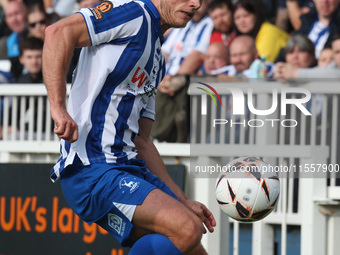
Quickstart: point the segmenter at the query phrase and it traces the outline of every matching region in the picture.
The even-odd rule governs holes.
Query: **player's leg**
[[[155,254],[159,255],[159,251],[158,247],[163,247],[163,251],[162,255],[165,255],[165,252],[169,252],[169,255],[175,255],[178,250],[176,246],[167,238],[167,240],[163,238],[157,238],[157,234],[159,237],[159,234],[152,233],[151,231],[140,228],[134,227],[131,232],[129,239],[135,243],[132,247],[131,252],[137,252],[138,255],[144,255],[139,253],[142,248],[147,251],[146,255],[150,255],[150,246],[151,250],[155,251]],[[207,255],[207,253],[201,244],[193,250],[191,254],[196,255]],[[129,255],[134,255],[134,253],[129,253]],[[183,253],[178,253],[181,254]]]
[[[95,164],[88,166],[83,166],[79,159],[72,166],[73,170],[68,169],[63,175],[61,179],[62,188],[66,199],[71,207],[84,221],[91,222],[95,222],[105,229],[113,236],[124,246],[131,246],[135,242],[131,242],[130,237],[132,229],[139,228],[166,236],[177,248],[186,253],[192,250],[199,244],[204,228],[200,219],[190,210],[173,197],[173,193],[157,178],[152,176],[147,170],[143,170],[143,166],[137,162],[133,165],[123,165]]]
[[[163,235],[162,235],[154,233],[153,234],[149,234],[144,236],[138,240],[137,241],[132,247],[130,251],[129,255],[180,255],[184,254],[170,241],[170,239]]]
[[[179,250],[185,254],[190,254],[200,244],[200,240],[204,229],[202,222],[194,213],[177,200],[162,191],[158,189],[154,189],[148,194],[143,203],[137,206],[132,221],[135,227],[145,229],[155,233],[158,233],[167,237]]]

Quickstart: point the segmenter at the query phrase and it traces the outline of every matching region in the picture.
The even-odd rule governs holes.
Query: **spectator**
[[[236,28],[237,34],[251,35],[255,39],[256,47],[260,56],[265,56],[268,61],[273,62],[276,58],[282,48],[284,48],[289,38],[288,34],[274,25],[268,22],[264,21],[263,16],[258,7],[252,0],[240,0],[235,4],[234,11],[234,21]]]
[[[13,78],[11,74],[11,73],[3,71],[0,70],[0,84],[9,83],[11,82]]]
[[[43,0],[14,0],[25,4],[25,6],[30,7],[30,6],[38,3],[41,4],[43,3]],[[0,5],[4,6],[7,5],[8,1],[9,2],[13,0],[0,0]]]
[[[208,11],[209,15],[212,20],[214,24],[214,30],[212,34],[210,39],[210,43],[218,42],[222,42],[229,47],[232,41],[236,36],[233,27],[232,4],[230,0],[213,0],[209,6]]]
[[[26,37],[27,33],[27,25],[26,6],[22,2],[13,0],[9,1],[5,8],[5,19],[8,26],[12,32],[9,37],[5,37],[0,40],[0,46],[1,52],[0,59],[11,59],[11,71],[14,76],[17,77],[22,73],[22,67],[18,59],[20,53],[19,50],[19,45],[22,38]]]
[[[333,37],[332,42],[331,42],[334,60],[328,65],[323,67],[307,68],[296,68],[290,64],[284,63],[279,63],[276,65],[274,78],[294,79],[297,78],[311,79],[326,78],[333,78],[340,79],[340,34],[338,34]]]
[[[6,55],[0,57],[3,59],[14,57],[19,57],[19,47],[20,39],[25,36],[27,31],[26,14],[26,6],[19,1],[12,0],[6,5],[4,10],[6,23],[11,30],[12,31],[11,35],[7,38],[2,38],[1,48],[6,49]]]
[[[22,40],[20,44],[20,55],[19,59],[22,64],[27,72],[28,73],[20,75],[15,81],[15,83],[32,84],[39,84],[43,85],[42,66],[42,57],[43,45],[44,43],[41,39],[33,37],[29,37]],[[32,110],[34,118],[33,117],[32,127],[35,132],[38,127],[38,97],[34,98],[34,108],[30,109],[29,99],[27,96],[26,100],[25,113],[24,117],[20,115],[21,102],[19,98],[19,103],[17,117],[18,129],[21,118],[23,118],[25,122],[25,128],[27,132],[29,129],[29,111]],[[45,131],[46,115],[46,111],[45,107],[44,107],[42,117],[43,129],[41,130]],[[47,100],[45,97],[42,104],[46,107]]]
[[[0,3],[0,38],[4,37],[5,36],[9,36],[11,32],[7,25],[5,21],[4,9],[1,3],[1,0]],[[4,53],[3,55],[5,55]]]
[[[311,67],[316,66],[315,51],[314,45],[312,41],[306,36],[302,35],[295,35],[291,37],[287,43],[286,47],[284,49],[284,54],[285,62],[290,64],[298,68],[307,68]]]
[[[338,34],[334,36],[332,42],[332,46],[334,61],[331,63],[335,62],[337,68],[340,69],[340,34]]]
[[[78,6],[77,4],[77,0],[43,0],[44,7],[46,11],[51,17],[51,23],[53,23],[57,21],[62,18],[66,17],[72,14],[76,11]]]
[[[318,67],[323,67],[328,65],[334,60],[333,56],[333,52],[331,47],[326,47],[321,51],[320,56],[318,60]]]
[[[172,30],[162,47],[165,57],[167,61],[166,72],[167,75],[183,74],[195,74],[203,62],[204,56],[209,45],[211,35],[213,28],[213,22],[207,14],[208,0],[203,1],[201,8],[196,13],[192,19],[185,28],[175,29]],[[158,88],[161,92],[173,94],[174,91],[168,91],[163,81]]]
[[[27,13],[27,19],[29,34],[29,36],[31,36],[44,40],[45,36],[45,30],[50,23],[48,14],[46,12],[43,5],[41,4],[36,4],[29,7]]]
[[[330,46],[332,38],[336,33],[340,32],[340,13],[339,4],[340,0],[314,0],[315,6],[316,7],[306,14],[301,16],[301,28],[296,33],[301,34],[307,35],[313,42],[315,46],[315,54],[317,59],[319,58],[321,50],[326,46]]]
[[[276,25],[280,28],[284,30],[289,33],[293,31],[296,31],[300,29],[301,25],[301,23],[300,16],[307,13],[312,9],[314,8],[314,5],[313,0],[279,0],[279,4],[277,14],[276,21]]]
[[[231,65],[226,66],[219,69],[215,71],[212,71],[212,74],[222,74],[230,76],[244,76],[249,78],[250,74],[250,70],[249,69],[252,63],[258,58],[258,54],[254,40],[251,36],[247,35],[240,35],[235,38],[230,47],[230,61]],[[273,73],[273,64],[266,62],[267,68],[267,77],[271,77]]]
[[[190,81],[184,77],[178,77],[178,75],[196,74],[203,63],[205,54],[210,43],[210,39],[213,28],[213,22],[207,14],[209,0],[204,0],[201,7],[195,14],[192,20],[188,22],[186,28],[174,29],[171,31],[162,47],[165,57],[167,60],[166,75],[158,87],[156,97],[156,113],[155,122],[151,133],[152,137],[160,141],[175,142],[187,142],[188,131],[188,109],[189,99],[187,93],[187,89]]]
[[[42,72],[42,58],[43,42],[40,38],[30,37],[23,40],[20,44],[20,55],[19,59],[21,63],[27,71],[27,73],[21,75],[16,79],[16,83],[43,83]]]
[[[210,44],[207,50],[207,52],[202,66],[199,72],[197,73],[200,75],[210,75],[213,70],[216,70],[225,66],[228,65],[228,49],[224,44],[223,42],[215,42],[211,44]]]

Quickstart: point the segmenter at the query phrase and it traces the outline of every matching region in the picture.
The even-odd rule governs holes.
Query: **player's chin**
[[[172,27],[177,28],[185,27],[190,20],[190,19],[188,20],[177,20],[171,24]]]
[[[178,15],[175,16],[172,22],[173,23],[172,26],[175,27],[179,27],[177,28],[184,27],[188,24],[187,23],[192,19],[192,16],[187,15],[182,13],[183,12],[179,12]]]

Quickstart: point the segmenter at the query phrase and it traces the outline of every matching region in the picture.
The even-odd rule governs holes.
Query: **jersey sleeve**
[[[127,3],[115,1],[104,1],[92,8],[84,8],[79,11],[83,16],[86,23],[92,46],[115,41],[118,43],[122,43],[130,37],[137,34],[143,22],[144,16],[144,12],[140,5],[134,1]]]
[[[153,95],[149,97],[147,106],[146,107],[142,115],[142,117],[148,118],[154,121],[155,119],[155,93],[153,93]]]

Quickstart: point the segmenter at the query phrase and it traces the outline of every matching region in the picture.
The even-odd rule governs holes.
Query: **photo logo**
[[[202,102],[201,113],[202,115],[206,115],[207,113],[207,99],[206,95],[202,95]],[[222,102],[220,97],[216,90],[211,86],[207,84],[200,82],[196,82],[198,83],[205,86],[210,89],[210,90],[214,92],[219,101],[221,106],[222,106]],[[217,103],[214,96],[213,96],[211,92],[206,89],[200,87],[196,87],[199,89],[203,91],[209,95],[211,97],[215,104],[216,107],[217,105]]]
[[[263,119],[263,117],[259,119],[250,119],[246,121],[247,116],[253,113],[253,116],[269,116],[278,110],[281,116],[287,116],[288,112],[288,106],[295,107],[305,116],[311,116],[310,108],[308,105],[311,99],[311,92],[304,88],[298,87],[292,87],[272,88],[271,91],[266,92],[268,95],[268,104],[266,110],[261,106],[259,107],[263,109],[257,109],[255,106],[254,96],[264,94],[253,91],[254,88],[249,87],[246,91],[236,87],[223,87],[230,92],[230,96],[231,101],[224,107],[228,107],[229,116],[233,115],[236,116],[236,121],[231,119],[213,119],[213,126],[230,124],[231,126],[236,124],[244,126],[255,127],[261,127],[266,123],[270,123],[273,128],[274,123],[278,122],[285,127],[294,127],[298,125],[298,121],[294,119],[285,119],[281,121],[277,118],[273,119]],[[207,93],[211,97],[217,107],[217,103],[212,93],[208,90],[201,87],[196,87],[205,92],[202,96],[201,111],[201,115],[207,115]],[[222,100],[216,90],[212,86],[198,81],[199,84],[203,85],[211,90],[219,100],[222,107]],[[292,98],[291,94],[296,96]]]

